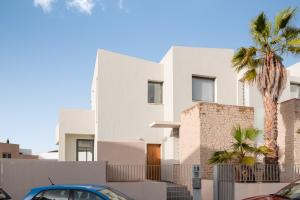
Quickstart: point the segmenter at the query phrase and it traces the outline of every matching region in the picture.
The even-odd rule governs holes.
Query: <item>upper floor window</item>
[[[162,102],[162,84],[163,84],[162,82],[148,81],[148,103],[154,103],[161,104]]]
[[[192,100],[195,101],[203,101],[214,102],[215,83],[215,79],[214,78],[210,78],[193,76],[192,79]]]
[[[300,98],[300,84],[298,83],[290,83],[290,92],[291,98]]]

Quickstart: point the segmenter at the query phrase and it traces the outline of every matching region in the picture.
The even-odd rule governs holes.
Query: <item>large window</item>
[[[150,81],[148,83],[148,103],[152,103],[161,104],[162,102],[162,82],[158,82]]]
[[[215,79],[213,78],[208,78],[193,76],[192,79],[192,100],[195,101],[203,101],[214,102],[214,94],[215,90],[214,87]]]
[[[79,161],[93,161],[94,157],[94,140],[80,139],[77,140],[76,151],[76,160]]]
[[[300,98],[300,84],[298,83],[290,83],[290,92],[291,98]]]

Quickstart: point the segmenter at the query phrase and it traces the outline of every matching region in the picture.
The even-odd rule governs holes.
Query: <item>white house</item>
[[[179,159],[178,136],[178,129],[180,125],[180,112],[191,106],[196,102],[201,101],[215,102],[220,104],[254,106],[255,110],[255,123],[258,128],[263,128],[263,108],[260,95],[254,86],[241,83],[240,78],[232,68],[231,61],[234,50],[227,49],[194,48],[188,47],[172,47],[159,63],[149,61],[103,50],[97,50],[96,61],[91,90],[91,110],[64,109],[60,111],[56,134],[59,147],[59,160],[81,161],[101,159],[100,142],[141,143],[146,147],[142,150],[146,155],[149,163],[154,152],[165,162],[175,162]],[[288,67],[288,83],[281,99],[300,98],[300,64]],[[140,149],[139,144],[133,148]]]

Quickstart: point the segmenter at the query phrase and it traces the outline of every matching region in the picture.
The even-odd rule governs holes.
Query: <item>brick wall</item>
[[[217,103],[210,103],[200,102],[181,113],[180,142],[180,162],[183,164],[191,164],[200,163],[204,177],[211,177],[212,171],[212,166],[208,165],[208,160],[214,151],[227,149],[232,145],[232,138],[231,134],[234,126],[249,127],[253,127],[254,115],[253,108],[249,107],[215,104]]]

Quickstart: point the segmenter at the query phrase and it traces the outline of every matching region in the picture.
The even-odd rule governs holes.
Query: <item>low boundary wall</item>
[[[50,183],[47,177],[51,177],[51,178],[55,184],[105,184],[106,180],[106,162],[60,162],[56,161],[34,160],[26,160],[4,159],[0,159],[0,171],[1,175],[0,178],[0,186],[5,190],[11,195],[12,199],[17,200],[22,199],[29,190],[34,187],[49,185]]]
[[[167,183],[163,182],[156,182],[148,181],[150,182],[144,181],[146,182],[118,182],[108,183],[107,185],[112,187],[127,195],[136,200],[166,200],[167,198]]]
[[[235,183],[235,200],[239,200],[255,196],[272,194],[278,192],[280,189],[289,184],[290,183]]]

